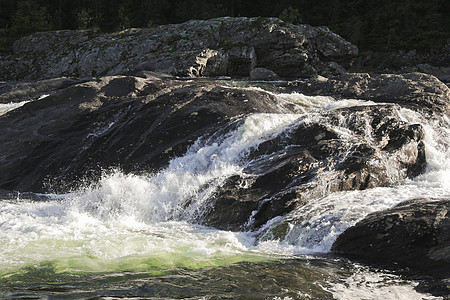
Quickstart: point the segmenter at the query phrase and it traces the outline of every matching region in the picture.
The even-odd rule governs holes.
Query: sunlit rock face
[[[158,71],[180,76],[229,76],[248,77],[254,68],[266,68],[285,78],[311,77],[317,74],[328,75],[341,72],[351,64],[358,52],[357,47],[332,32],[328,28],[288,24],[276,18],[229,18],[225,17],[209,20],[194,20],[182,24],[162,25],[155,28],[137,29],[130,29],[116,33],[99,35],[91,32],[65,31],[37,33],[23,38],[15,42],[13,55],[0,58],[1,80],[22,79],[41,79],[65,76],[90,77],[125,74],[130,75],[142,70]]]

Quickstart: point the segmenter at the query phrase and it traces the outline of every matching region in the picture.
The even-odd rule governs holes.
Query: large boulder
[[[181,76],[236,76],[247,77],[253,68],[260,67],[270,69],[282,77],[309,77],[319,73],[330,74],[343,67],[349,67],[358,52],[357,47],[348,42],[325,27],[314,27],[307,25],[292,25],[275,18],[235,18],[226,17],[209,20],[193,20],[182,24],[162,25],[155,28],[131,29],[111,34],[98,34],[91,32],[69,31],[45,32],[38,33],[22,38],[14,43],[14,54],[0,58],[0,80],[23,79],[41,79],[65,76],[80,77],[96,77],[108,75],[133,74],[142,70],[159,71]]]
[[[34,98],[38,94],[48,89],[49,96],[32,101],[19,108],[0,116],[0,189],[43,192],[49,190],[45,183],[54,184],[58,192],[66,192],[86,178],[95,182],[104,168],[118,167],[126,173],[153,173],[167,166],[173,158],[184,155],[197,139],[214,141],[213,136],[223,136],[240,126],[246,117],[254,113],[296,113],[304,111],[302,107],[261,89],[226,87],[224,82],[204,79],[192,80],[176,80],[172,76],[140,71],[139,76],[109,76],[87,81],[56,81],[55,85],[48,84],[52,81],[42,81],[43,87],[24,85],[20,94],[20,84],[5,85],[5,93],[17,101]],[[316,111],[301,116],[283,133],[271,136],[256,147],[249,149],[241,166],[244,173],[229,177],[209,196],[196,221],[224,229],[256,229],[274,217],[285,214],[309,201],[325,196],[333,192],[396,185],[423,172],[426,163],[423,127],[406,122],[401,107],[426,107],[437,112],[446,110],[448,89],[438,86],[420,91],[419,73],[396,78],[405,89],[391,93],[392,98],[388,98],[389,84],[380,85],[378,92],[382,97],[372,99],[390,99],[389,103],[361,103],[355,106]],[[299,88],[299,82],[284,85],[279,89]],[[423,75],[425,80],[422,87],[433,81],[431,77]],[[352,88],[341,83],[344,91]],[[384,76],[385,82],[390,83],[390,77]]]
[[[259,112],[283,112],[282,103],[272,95],[261,91],[223,87],[219,84],[173,80],[165,76],[144,72],[141,77],[124,76],[104,77],[100,79],[76,84],[54,91],[47,97],[33,101],[0,117],[0,188],[12,190],[41,192],[46,190],[45,183],[52,183],[62,191],[66,191],[85,178],[97,179],[102,169],[119,166],[125,172],[153,172],[165,167],[172,158],[182,155],[200,136],[214,132],[230,121],[234,117]],[[36,89],[29,89],[27,84],[22,95],[24,99],[29,99],[28,91],[34,96]]]
[[[84,178],[95,181],[104,168],[118,167],[126,173],[153,173],[167,166],[172,159],[183,155],[198,138],[226,134],[240,125],[245,117],[254,113],[302,113],[301,107],[260,89],[225,87],[223,81],[199,80],[176,80],[170,76],[149,72],[141,72],[139,77],[129,76],[109,76],[94,80],[77,83],[51,91],[49,96],[33,101],[0,117],[0,188],[12,190],[41,192],[49,190],[45,183],[58,188],[52,191],[64,192],[82,182]],[[262,142],[255,148],[251,148],[243,164],[244,174],[230,177],[210,196],[206,209],[198,217],[198,222],[224,229],[251,229],[258,228],[273,217],[285,214],[304,203],[337,191],[361,189],[397,184],[422,172],[426,164],[423,129],[420,125],[405,122],[396,103],[395,104],[363,105],[316,112],[300,118],[285,131]],[[27,84],[23,91],[23,99],[29,99],[28,93],[34,95],[39,88],[30,89]]]
[[[385,211],[372,213],[339,236],[332,248],[335,253],[367,262],[377,263],[381,265],[390,265],[394,263],[402,267],[407,267],[436,276],[448,279],[450,275],[450,199],[435,200],[425,199],[418,199],[405,202]]]
[[[279,79],[279,75],[274,72],[268,69],[264,68],[253,68],[255,69],[251,70],[249,79],[255,81],[268,81],[275,80]]]

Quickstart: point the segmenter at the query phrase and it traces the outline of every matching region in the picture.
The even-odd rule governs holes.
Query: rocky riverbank
[[[226,230],[258,230],[271,219],[301,210],[304,205],[335,192],[394,186],[424,173],[428,164],[423,125],[405,119],[400,111],[407,108],[423,118],[434,119],[439,126],[448,126],[450,95],[449,87],[433,76],[420,73],[374,75],[366,73],[346,73],[344,67],[349,67],[357,54],[357,48],[325,28],[286,24],[277,19],[221,18],[207,21],[196,21],[147,29],[129,30],[109,35],[92,35],[86,32],[39,33],[16,41],[14,55],[0,58],[3,80],[20,80],[0,83],[0,104],[6,107],[0,118],[0,190],[25,192],[67,192],[99,179],[105,170],[119,168],[123,173],[152,174],[166,168],[172,159],[182,156],[196,143],[212,143],[234,131],[252,114],[304,114],[283,134],[269,137],[246,154],[252,163],[244,166],[245,175],[229,176],[208,198],[208,208],[196,215],[196,222]],[[448,199],[417,201],[371,215],[344,233],[333,246],[337,253],[366,261],[386,263],[399,262],[418,271],[447,278],[449,264]],[[302,103],[289,100],[281,93],[329,96],[339,99],[358,99],[358,104],[320,111],[306,111]],[[205,76],[218,77],[227,76],[260,79],[296,78],[297,80],[265,83],[197,78]],[[439,273],[426,272],[428,261],[439,267]],[[286,234],[286,228],[281,225],[276,234]],[[424,257],[424,263],[417,263],[418,257]]]

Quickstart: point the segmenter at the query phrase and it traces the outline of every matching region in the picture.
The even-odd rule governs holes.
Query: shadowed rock
[[[333,246],[333,251],[339,254],[364,261],[385,265],[394,263],[443,278],[448,278],[450,274],[450,200],[446,199],[432,201],[428,199],[419,199],[404,202],[389,210],[373,213],[340,235]]]
[[[37,192],[44,191],[44,185],[46,181],[60,187],[59,190],[65,190],[79,183],[84,178],[97,179],[103,168],[120,167],[125,172],[153,172],[165,167],[172,158],[184,154],[189,146],[199,137],[217,130],[236,116],[259,112],[274,112],[287,111],[275,97],[266,92],[223,87],[217,84],[189,82],[172,80],[147,72],[148,78],[117,76],[81,83],[62,89],[43,99],[30,102],[23,106],[0,117],[0,184],[1,188]],[[28,98],[24,89],[24,97]],[[67,186],[60,184],[66,182]]]

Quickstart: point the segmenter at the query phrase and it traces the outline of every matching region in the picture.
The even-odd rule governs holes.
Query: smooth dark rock
[[[340,235],[334,244],[332,249],[337,254],[365,261],[384,265],[394,263],[401,267],[408,267],[421,272],[448,279],[450,275],[450,200],[446,199],[432,201],[428,199],[418,199],[403,203],[389,210],[373,213]]]
[[[131,29],[119,32],[101,35],[91,32],[69,31],[45,32],[38,33],[22,38],[15,42],[12,55],[0,57],[0,80],[42,79],[66,76],[71,77],[99,77],[107,75],[132,75],[143,70],[157,71],[179,76],[229,76],[248,77],[252,69],[260,67],[270,69],[282,77],[309,77],[318,73],[331,74],[337,69],[348,68],[358,53],[358,48],[324,27],[314,27],[307,25],[297,25],[288,24],[276,18],[236,18],[224,17],[210,20],[194,20],[181,24],[162,25],[155,28]]]
[[[46,98],[30,102],[21,107],[0,117],[0,188],[11,190],[41,192],[50,189],[44,185],[49,184],[57,191],[65,191],[81,183],[85,179],[97,179],[102,170],[114,167],[120,168],[125,172],[154,172],[166,166],[171,159],[184,154],[189,146],[199,137],[223,127],[234,117],[259,112],[288,112],[273,95],[260,91],[224,87],[219,84],[171,80],[154,73],[145,73],[147,78],[126,76],[104,77],[98,80],[81,83],[56,91]],[[23,89],[24,98],[28,99],[27,89]]]
[[[66,88],[73,85],[87,81],[86,79],[66,78],[56,78],[50,79],[37,81],[13,82],[0,82],[0,104],[5,103],[18,102],[37,99],[42,96],[51,94],[55,91]]]

